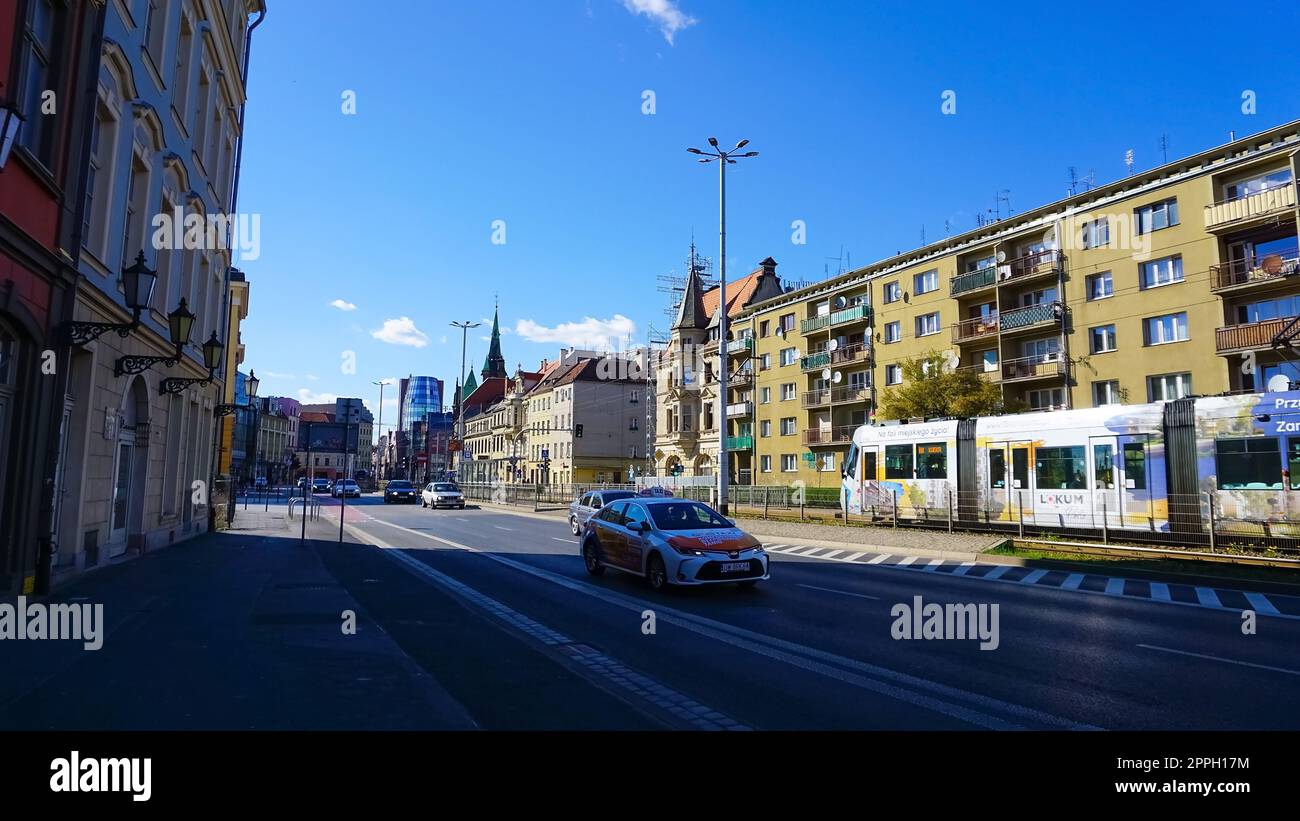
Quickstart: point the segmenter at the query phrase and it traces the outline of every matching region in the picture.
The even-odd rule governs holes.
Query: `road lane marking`
[[[567,544],[572,544],[574,539],[570,539],[558,537],[549,537],[554,540],[563,542]]]
[[[1167,584],[1158,582],[1150,582],[1150,598],[1157,601],[1162,601],[1166,602],[1171,601],[1171,595]]]
[[[1256,612],[1268,615],[1279,615],[1278,609],[1262,594],[1251,592],[1246,592],[1243,594]]]
[[[828,588],[799,583],[797,586],[803,587],[809,589],[832,593],[847,596],[879,601],[879,597]]]
[[[918,557],[912,556],[908,556],[898,562],[895,566],[909,566],[918,560]]]
[[[1035,584],[1044,576],[1048,573],[1048,571],[1040,568],[1032,571],[1020,580],[1019,583],[1027,585]]]
[[[1073,573],[1068,576],[1061,586],[1061,589],[1066,590],[1077,590],[1081,584],[1085,577],[1085,574],[1077,573]]]
[[[1231,659],[1205,654],[1146,644],[1138,644],[1137,646],[1146,649],[1209,660],[1232,664],[1252,668],[1282,673],[1295,676],[1300,676],[1300,670],[1295,670]]]
[[[1109,578],[1104,591],[1105,595],[1114,596],[1122,596],[1125,580],[1121,578]]]
[[[831,552],[823,555],[818,558],[829,559],[840,555],[846,551],[840,550],[834,550]]]
[[[1213,589],[1204,587],[1196,587],[1195,591],[1197,595],[1198,601],[1202,606],[1217,608],[1223,607],[1216,593]]]
[[[976,562],[963,562],[955,569],[952,575],[959,576],[967,574],[972,568],[976,566]]]
[[[883,562],[892,557],[892,554],[880,554],[865,562],[868,564],[873,564],[871,565],[879,564]]]
[[[501,530],[512,532],[513,532],[513,529],[497,525],[494,525],[495,528]]]
[[[923,569],[924,572],[936,572],[938,568],[944,564],[944,560],[940,559],[932,559]]]
[[[991,571],[980,578],[987,580],[996,579],[1008,572],[1012,567],[1011,565],[998,565]]]
[[[533,576],[639,614],[649,605],[655,609],[659,620],[674,624],[695,633],[772,659],[969,723],[989,729],[1023,729],[1023,725],[985,711],[991,710],[1052,727],[1071,729],[1100,729],[1094,726],[1060,717],[1035,709],[864,662],[668,607],[663,604],[621,594],[447,539],[379,520],[373,521],[419,537],[471,552]],[[981,710],[954,701],[960,700],[979,705]],[[350,527],[358,536],[365,537],[364,531]],[[932,696],[916,690],[924,690],[937,694]]]

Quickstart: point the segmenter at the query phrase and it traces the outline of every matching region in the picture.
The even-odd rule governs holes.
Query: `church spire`
[[[507,377],[505,361],[501,351],[499,320],[499,303],[494,309],[494,318],[489,350],[481,374],[483,379]]]
[[[704,290],[700,277],[702,262],[696,255],[694,243],[692,239],[690,254],[688,261],[688,273],[680,306],[678,316],[672,327],[673,330],[682,329],[703,329],[708,326],[709,318],[705,313],[703,298]]]

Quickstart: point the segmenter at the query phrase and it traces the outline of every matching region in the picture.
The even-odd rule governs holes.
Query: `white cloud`
[[[678,7],[676,0],[623,0],[624,7],[631,13],[647,17],[657,24],[666,41],[671,45],[677,32],[699,22],[694,18],[689,16]]]
[[[447,335],[442,335],[440,338],[440,344],[446,344],[448,340],[448,339]]]
[[[353,311],[357,309],[356,305],[341,299],[336,299],[329,303],[329,305],[341,311]]]
[[[277,379],[294,380],[297,378],[295,374],[289,373],[284,373],[269,371],[265,371],[262,376]]]
[[[310,381],[318,381],[319,377],[315,374],[307,373],[306,378]]]
[[[336,401],[337,395],[330,393],[316,393],[307,388],[300,388],[297,392],[299,401],[303,404],[317,404],[332,403]]]
[[[613,349],[622,343],[626,337],[635,336],[636,326],[634,321],[619,313],[608,319],[585,318],[578,322],[562,323],[554,327],[546,327],[529,320],[519,320],[514,332],[527,341],[542,343],[560,343],[561,345],[600,351]]]
[[[428,337],[416,327],[413,321],[407,317],[401,317],[396,319],[389,319],[385,320],[382,327],[371,332],[371,336],[386,343],[421,348],[428,344]]]

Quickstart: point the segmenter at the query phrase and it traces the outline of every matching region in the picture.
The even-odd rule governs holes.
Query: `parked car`
[[[296,489],[302,489],[308,486],[308,482],[309,480],[305,477],[299,477],[296,483]]]
[[[325,478],[317,478],[312,481],[312,487],[313,493],[330,492],[331,490],[331,484],[329,479]]]
[[[736,583],[748,588],[770,577],[768,557],[761,543],[705,504],[678,498],[638,497],[627,501],[619,500],[606,505],[586,522],[581,543],[581,553],[588,573],[598,577],[608,568],[643,576],[655,590],[669,585],[689,585]]]
[[[360,497],[361,493],[359,485],[353,479],[345,479],[336,481],[331,491],[332,496],[336,498],[351,497]]]
[[[437,482],[426,486],[422,492],[422,506],[434,509],[442,507],[465,509],[465,500],[463,494],[457,485],[453,483]]]
[[[397,502],[408,502],[413,503],[420,498],[419,492],[411,482],[406,480],[390,480],[385,487],[384,496],[384,503]]]
[[[621,490],[596,490],[584,494],[570,504],[569,511],[569,522],[571,530],[574,536],[582,535],[583,527],[589,518],[599,509],[610,502],[635,496],[633,492]]]
[[[264,490],[269,487],[267,476],[257,476],[254,481],[254,487],[259,490]]]

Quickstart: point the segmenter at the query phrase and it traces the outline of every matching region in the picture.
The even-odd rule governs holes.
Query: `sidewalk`
[[[300,543],[295,519],[292,533],[282,505],[267,510],[237,510],[234,530],[205,535],[84,576],[39,602],[103,603],[102,649],[88,652],[79,641],[6,640],[0,643],[0,729],[472,729],[473,721],[440,685],[402,651],[323,567],[312,534],[326,539],[331,528],[308,524],[309,540]],[[343,610],[356,612],[356,635],[344,635],[341,628]]]

